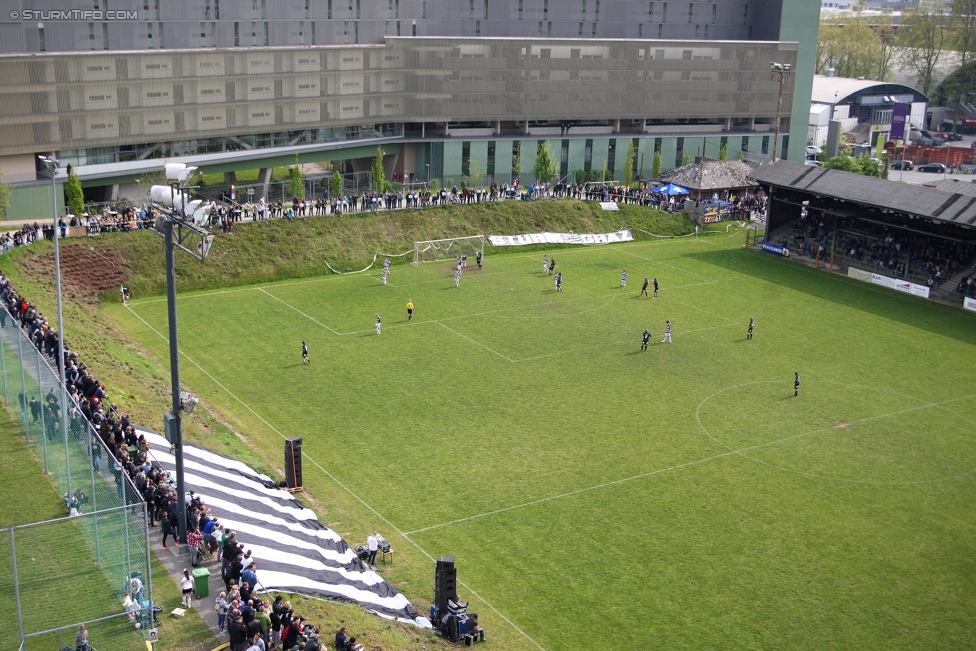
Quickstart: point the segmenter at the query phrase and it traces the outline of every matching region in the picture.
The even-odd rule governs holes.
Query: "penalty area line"
[[[434,557],[362,498],[354,492],[333,474],[327,470],[305,451],[302,455],[344,491],[406,540],[430,561],[435,561]],[[209,378],[218,386],[280,437],[286,439],[285,435],[226,387],[199,364],[182,351],[179,353]],[[457,581],[461,585],[484,604],[504,621],[541,651],[546,651],[541,645],[510,619],[501,612],[466,583]],[[132,314],[162,339],[168,343],[168,339],[136,313],[130,307],[126,306]]]

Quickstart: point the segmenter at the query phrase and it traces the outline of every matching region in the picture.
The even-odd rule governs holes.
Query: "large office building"
[[[225,173],[304,161],[341,161],[352,169],[366,169],[378,146],[385,152],[389,171],[408,179],[459,182],[474,169],[483,180],[530,182],[538,145],[548,142],[564,174],[576,169],[620,178],[630,143],[635,144],[634,173],[649,178],[657,152],[664,170],[679,165],[684,155],[715,157],[723,144],[733,158],[742,150],[749,159],[771,155],[780,91],[780,157],[803,161],[820,8],[816,0],[639,1],[633,0],[82,0],[0,0],[0,169],[13,190],[13,218],[44,216],[37,154],[51,154],[76,167],[88,194],[95,199],[115,198],[139,176],[175,159]],[[769,64],[789,64],[792,70],[781,85]]]

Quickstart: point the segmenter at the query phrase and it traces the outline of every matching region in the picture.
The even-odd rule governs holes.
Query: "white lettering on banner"
[[[964,301],[963,307],[968,310],[976,311],[976,299],[966,297]]]
[[[598,234],[548,233],[549,232],[508,236],[489,236],[488,240],[492,246],[523,246],[537,244],[563,244],[596,245],[633,241],[632,231],[625,229],[614,233]]]
[[[613,202],[600,202],[600,206],[602,210],[607,211],[618,211],[619,207],[617,203]]]

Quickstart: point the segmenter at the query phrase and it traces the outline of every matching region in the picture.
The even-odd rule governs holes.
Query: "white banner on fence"
[[[620,206],[615,202],[600,202],[600,206],[602,210],[607,211],[618,211]]]
[[[521,246],[541,244],[564,244],[599,245],[622,242],[633,241],[633,237],[630,230],[625,229],[614,233],[600,234],[550,233],[548,232],[510,236],[489,236],[489,241],[492,246]]]
[[[976,311],[976,299],[966,297],[964,301],[963,307],[968,310]]]
[[[927,286],[915,284],[905,280],[894,278],[879,274],[867,272],[853,267],[849,267],[848,272],[848,276],[859,280],[863,280],[875,284],[893,289],[905,293],[926,298],[930,298],[930,290]]]

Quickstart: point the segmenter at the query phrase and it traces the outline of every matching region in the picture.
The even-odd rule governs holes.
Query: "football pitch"
[[[455,289],[451,262],[395,267],[384,287],[377,268],[365,273],[183,295],[178,302],[183,383],[226,413],[266,424],[269,455],[281,457],[281,436],[303,436],[307,475],[325,470],[398,531],[381,531],[399,549],[456,555],[460,580],[496,610],[482,615],[497,630],[505,626],[513,648],[564,650],[670,648],[903,649],[972,648],[976,635],[976,483],[976,315],[742,249],[739,237],[721,236],[551,251],[564,278],[561,294],[542,268],[542,252],[489,253],[482,272],[471,263]],[[147,298],[105,308],[133,337],[166,361],[166,301]],[[660,298],[638,297],[644,276],[660,280]],[[645,327],[653,334],[647,352],[639,350]],[[672,323],[673,343],[662,343],[665,321]],[[311,365],[301,364],[301,341],[307,341]],[[750,316],[756,319],[754,340],[745,340]],[[416,305],[413,321],[407,322],[406,301]],[[375,314],[382,315],[382,335],[374,331]],[[803,378],[794,398],[794,371]]]

